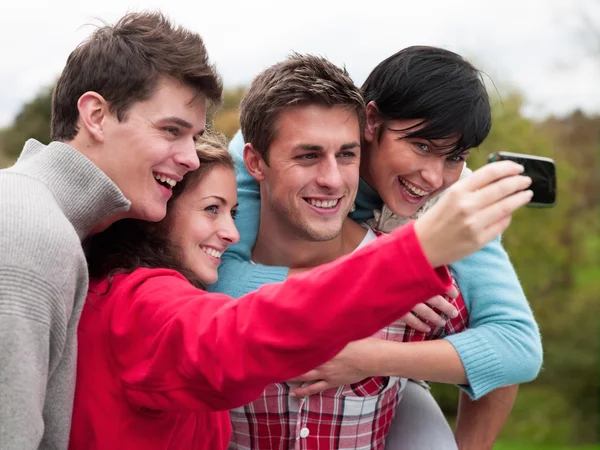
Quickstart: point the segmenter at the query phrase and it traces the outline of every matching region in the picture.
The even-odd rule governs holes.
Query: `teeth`
[[[309,204],[321,208],[332,208],[336,206],[339,200],[339,199],[324,201],[313,199],[308,199]]]
[[[155,179],[168,184],[172,187],[174,187],[177,183],[178,182],[164,175],[160,174],[153,173],[153,175]]]
[[[214,249],[209,247],[201,246],[201,250],[202,250],[209,255],[220,259],[223,252],[220,252]]]
[[[422,197],[429,194],[429,192],[421,190],[407,181],[401,178],[399,178],[400,183],[402,184],[405,189],[411,196],[416,197]]]

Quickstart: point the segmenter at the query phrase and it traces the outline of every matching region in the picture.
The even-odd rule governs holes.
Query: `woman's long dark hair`
[[[116,222],[104,231],[88,238],[84,243],[84,248],[91,280],[108,278],[109,282],[107,292],[110,288],[110,283],[113,276],[120,273],[130,273],[139,267],[152,268],[164,268],[176,270],[184,276],[196,287],[203,288],[203,283],[193,272],[182,264],[178,248],[168,239],[173,204],[182,193],[197,186],[208,172],[216,166],[223,166],[234,170],[234,163],[231,156],[228,152],[225,137],[212,133],[202,137],[197,146],[200,168],[187,174],[173,189],[173,194],[167,205],[167,216],[161,221],[156,223],[134,219],[124,219]]]

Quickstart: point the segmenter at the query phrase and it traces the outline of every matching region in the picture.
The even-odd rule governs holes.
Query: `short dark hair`
[[[422,123],[409,130],[407,136],[430,140],[457,137],[453,145],[442,150],[447,154],[455,156],[471,148],[477,147],[485,140],[491,128],[491,108],[488,94],[482,78],[482,73],[460,55],[441,48],[422,46],[413,46],[404,49],[389,57],[376,66],[364,83],[361,89],[366,103],[373,101],[384,118],[390,120],[424,119]]]
[[[193,272],[182,264],[178,248],[168,239],[168,233],[174,219],[171,212],[173,204],[182,193],[195,188],[212,169],[219,166],[234,170],[234,161],[227,149],[227,141],[222,135],[212,132],[206,132],[196,144],[200,165],[199,169],[187,173],[182,181],[173,188],[173,194],[167,205],[167,215],[161,222],[152,222],[136,219],[124,219],[116,222],[104,231],[90,237],[84,242],[84,246],[90,278],[98,279],[109,278],[109,288],[112,276],[121,273],[129,273],[140,267],[173,269],[179,272],[196,287],[203,288],[203,284]]]
[[[97,29],[69,55],[66,65],[53,92],[51,120],[51,139],[63,141],[72,140],[77,134],[77,123],[79,116],[77,101],[86,91],[93,91],[103,96],[120,122],[124,119],[128,108],[136,102],[146,100],[152,96],[161,77],[169,77],[193,88],[212,102],[219,103],[222,95],[222,81],[213,65],[209,63],[207,53],[201,37],[197,34],[181,27],[174,27],[166,17],[158,12],[128,13],[113,26],[106,25]]]
[[[244,141],[252,144],[267,162],[268,150],[276,135],[277,122],[282,112],[293,107],[310,105],[343,106],[356,113],[362,128],[364,121],[364,103],[359,89],[353,82],[345,68],[340,68],[323,57],[294,53],[285,60],[271,66],[255,77],[240,104],[240,122]]]

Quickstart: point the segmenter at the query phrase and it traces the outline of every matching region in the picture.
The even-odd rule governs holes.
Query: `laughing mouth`
[[[400,177],[398,177],[399,182],[405,191],[408,195],[414,198],[422,198],[430,194],[430,192],[424,191],[406,180]]]
[[[205,252],[207,254],[216,258],[220,259],[223,253],[222,251],[219,251],[211,247],[201,246],[201,250]]]
[[[329,200],[319,200],[311,198],[304,198],[304,200],[312,206],[319,208],[326,209],[331,209],[336,207],[341,199],[341,198]]]
[[[162,174],[157,173],[153,172],[153,175],[158,184],[162,185],[168,189],[172,189],[177,183],[177,181],[173,179]]]

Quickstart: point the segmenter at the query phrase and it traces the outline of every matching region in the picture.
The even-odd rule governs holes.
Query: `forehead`
[[[203,198],[215,196],[224,198],[232,207],[237,201],[237,187],[235,175],[233,170],[220,164],[217,164],[209,169],[202,177],[201,179],[188,188],[182,193],[180,198],[186,201],[201,201]]]
[[[135,103],[131,109],[135,111],[152,117],[158,119],[162,117],[180,117],[196,125],[201,123],[204,124],[206,117],[206,99],[204,95],[196,90],[192,87],[167,77],[162,77],[158,82],[150,98],[146,100]]]
[[[298,145],[305,144],[319,145],[326,148],[338,148],[342,145],[353,141],[360,142],[360,127],[357,114],[343,106],[306,105],[287,109],[279,115],[275,129],[275,138],[271,145],[271,151],[275,148],[285,148],[290,149]]]

